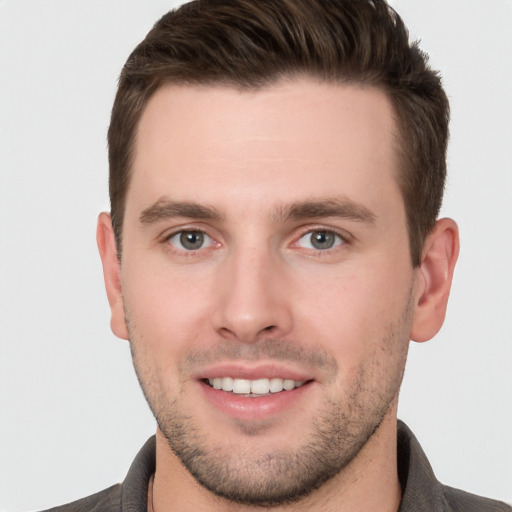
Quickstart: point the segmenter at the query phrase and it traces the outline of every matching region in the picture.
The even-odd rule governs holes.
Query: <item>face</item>
[[[141,119],[136,143],[132,182],[127,195],[120,280],[123,308],[112,309],[115,333],[130,340],[137,375],[169,448],[204,487],[230,500],[255,504],[277,504],[300,498],[344,470],[353,461],[387,415],[393,414],[405,362],[415,301],[416,273],[411,264],[404,207],[396,179],[395,130],[391,106],[383,93],[375,89],[323,84],[304,79],[249,92],[223,87],[197,87],[165,86],[151,99]]]

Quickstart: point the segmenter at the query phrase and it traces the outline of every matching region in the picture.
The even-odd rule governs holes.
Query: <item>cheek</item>
[[[156,402],[156,407],[167,396],[172,396],[184,385],[176,367],[177,361],[182,360],[190,347],[207,339],[204,319],[207,315],[202,297],[207,296],[199,288],[199,284],[187,279],[167,275],[163,272],[149,271],[142,271],[130,274],[130,279],[126,279],[128,285],[124,288],[125,306],[127,315],[131,346],[136,372],[146,391]]]
[[[356,268],[345,268],[338,272],[323,276],[314,276],[301,282],[294,296],[303,298],[297,302],[296,316],[299,336],[303,336],[305,332],[317,342],[322,344],[332,351],[345,373],[352,374],[359,371],[361,365],[379,351],[384,359],[391,351],[392,347],[388,347],[390,335],[400,329],[403,321],[404,311],[408,303],[412,276],[405,270],[399,278],[395,269],[375,264]],[[401,333],[400,340],[406,335]]]
[[[140,335],[144,337],[145,342],[153,345],[161,345],[168,350],[170,346],[178,350],[181,345],[189,346],[192,341],[205,335],[200,331],[205,327],[204,319],[208,317],[209,289],[208,280],[204,277],[190,272],[186,273],[173,271],[161,268],[157,265],[146,265],[138,267],[134,265],[126,265],[126,277],[123,281],[123,293],[128,315],[130,322]]]

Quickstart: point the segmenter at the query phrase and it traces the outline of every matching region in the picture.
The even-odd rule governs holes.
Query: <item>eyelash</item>
[[[315,233],[321,233],[329,235],[333,235],[340,240],[338,242],[334,242],[334,246],[326,249],[306,248],[305,249],[319,256],[325,256],[329,255],[337,250],[339,250],[341,246],[347,245],[350,241],[349,236],[332,229],[320,227],[314,228],[309,228],[303,231],[297,239],[294,245],[298,245],[299,241],[303,238],[308,235],[312,236]]]
[[[193,228],[187,229],[181,229],[173,232],[165,236],[162,241],[166,246],[169,251],[174,254],[178,254],[182,256],[194,256],[199,254],[203,250],[211,246],[216,245],[220,245],[205,231],[201,229]],[[197,249],[193,249],[179,248],[174,246],[171,241],[174,237],[186,235],[187,234],[197,234],[206,237],[212,241],[205,247],[200,247]]]

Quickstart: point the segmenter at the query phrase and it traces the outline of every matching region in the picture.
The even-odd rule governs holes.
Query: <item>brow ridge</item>
[[[202,220],[221,220],[223,216],[217,209],[211,206],[185,201],[174,201],[166,199],[160,199],[155,203],[142,211],[139,217],[140,223],[144,225],[156,223],[161,220],[165,220],[171,218],[181,217]]]
[[[314,218],[337,217],[359,222],[363,222],[371,224],[375,223],[376,216],[370,209],[363,205],[350,199],[344,197],[302,201],[278,207],[272,217],[277,221],[284,221],[288,219],[299,220]]]
[[[271,219],[275,222],[281,223],[290,220],[302,220],[316,218],[335,217],[372,224],[376,221],[376,215],[365,206],[348,198],[342,197],[338,198],[319,199],[300,201],[289,204],[277,206],[271,214]],[[223,214],[215,207],[187,201],[175,201],[167,199],[161,199],[142,211],[139,217],[140,223],[144,225],[151,224],[171,218],[181,217],[202,220],[210,220],[219,221],[224,218]]]

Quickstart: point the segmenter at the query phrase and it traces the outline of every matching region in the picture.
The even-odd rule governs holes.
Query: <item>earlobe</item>
[[[415,308],[410,336],[412,340],[419,342],[427,341],[437,334],[443,324],[455,266],[459,251],[459,237],[457,224],[452,219],[442,219],[437,221],[434,228],[425,241],[421,264],[417,271],[417,288],[415,298]]]
[[[121,282],[121,263],[118,257],[116,247],[114,234],[110,214],[103,212],[98,216],[97,231],[97,242],[103,267],[104,279],[107,295],[111,311],[111,329],[116,336],[122,339],[128,339],[128,333],[125,316]]]

